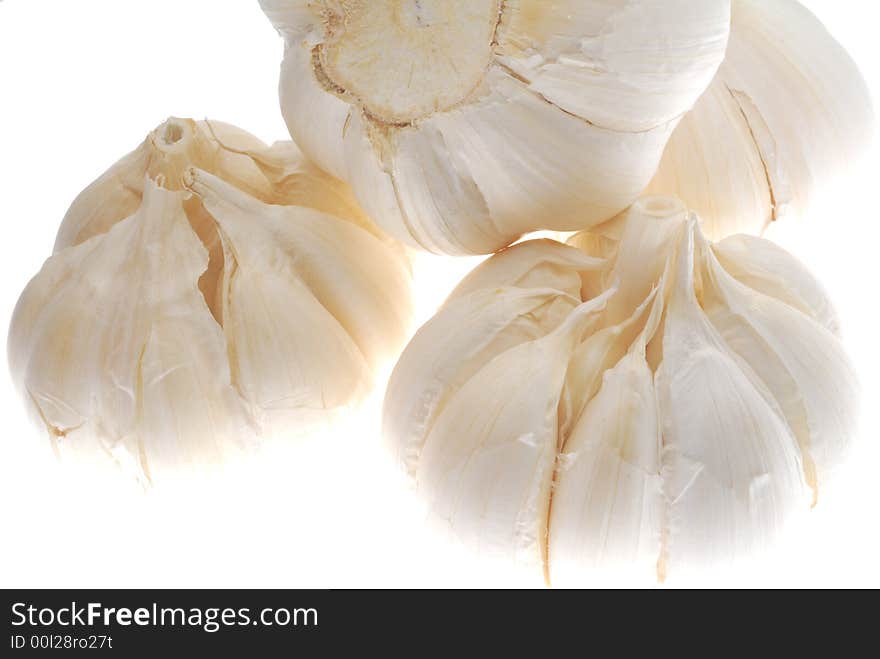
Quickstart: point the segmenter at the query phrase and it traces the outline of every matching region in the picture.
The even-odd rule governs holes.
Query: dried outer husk
[[[549,3],[538,0],[429,0],[411,1],[261,0],[261,5],[286,42],[280,87],[282,111],[294,139],[320,167],[348,183],[367,212],[390,234],[413,247],[444,254],[490,254],[537,228],[571,232],[601,223],[627,207],[649,184],[676,124],[706,90],[724,56],[730,25],[730,0],[566,0]]]
[[[849,450],[858,416],[858,382],[838,337],[832,305],[815,277],[789,255],[762,238],[736,236],[716,244],[708,241],[697,217],[675,198],[645,197],[594,235],[578,234],[565,245],[551,241],[522,242],[489,259],[465,279],[444,307],[417,333],[392,374],[384,405],[384,433],[440,527],[480,555],[540,574],[558,586],[674,578],[723,565],[738,564],[770,546],[791,518],[809,509]],[[605,288],[598,297],[588,292],[598,284]]]
[[[679,125],[671,139],[649,191],[676,195],[701,216],[705,233],[714,240],[741,232],[760,233],[776,219],[808,212],[813,197],[852,165],[873,141],[874,115],[869,91],[855,63],[819,20],[796,0],[733,0],[730,39],[726,58],[711,86]]]

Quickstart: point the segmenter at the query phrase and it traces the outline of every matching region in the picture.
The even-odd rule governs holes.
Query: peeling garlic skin
[[[280,88],[282,110],[292,135],[311,159],[328,172],[349,183],[366,211],[391,235],[413,247],[444,254],[492,253],[536,229],[576,230],[605,221],[630,204],[650,181],[677,122],[706,89],[722,61],[729,31],[730,0],[640,0],[540,2],[536,0],[322,0],[260,0],[264,10],[286,41]]]
[[[733,0],[730,39],[726,58],[710,88],[682,120],[671,139],[648,192],[679,195],[702,219],[707,236],[716,240],[739,232],[760,233],[772,222],[790,213],[805,213],[814,194],[848,167],[870,143],[875,123],[870,93],[855,63],[813,14],[795,0]]]
[[[58,249],[24,290],[10,324],[8,351],[13,380],[38,427],[47,435],[56,451],[75,460],[115,462],[144,482],[157,482],[221,465],[271,440],[296,438],[356,403],[372,388],[376,372],[398,353],[408,336],[411,313],[409,265],[404,253],[357,209],[345,186],[307,164],[292,144],[265,147],[239,129],[172,119],[154,132],[137,152],[121,161],[77,200],[60,235],[79,242]],[[142,178],[136,188],[125,182],[138,171]],[[197,162],[211,166],[216,174],[191,166]],[[135,201],[138,206],[129,217],[119,217]],[[96,203],[101,193],[107,194],[107,204]]]
[[[853,368],[831,327],[832,305],[814,277],[792,257],[763,239],[737,236],[714,245],[705,238],[697,217],[675,198],[646,197],[595,234],[581,233],[569,242],[590,247],[594,254],[547,240],[519,243],[480,265],[411,341],[390,379],[383,414],[383,434],[440,526],[481,556],[508,563],[559,586],[589,585],[606,578],[638,583],[675,578],[746,559],[770,546],[791,517],[807,512],[847,454],[857,420],[858,386]]]

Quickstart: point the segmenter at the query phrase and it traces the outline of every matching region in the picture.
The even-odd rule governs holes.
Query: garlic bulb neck
[[[685,205],[674,197],[650,196],[639,200],[619,218],[624,227],[620,238],[614,267],[609,273],[606,285],[614,284],[619,287],[618,295],[609,303],[608,324],[615,325],[624,322],[648,296],[659,280],[666,267],[668,257],[690,217]]]
[[[152,135],[154,144],[161,150],[168,152],[182,148],[186,148],[186,144],[192,139],[194,127],[192,120],[185,120],[174,118],[169,118],[166,122],[157,128]]]
[[[201,134],[193,120],[172,117],[155,129],[149,136],[147,141],[149,148],[146,155],[148,162],[147,172],[150,178],[159,182],[165,189],[178,191],[183,189],[182,176],[191,162],[203,162],[212,150],[205,136]]]

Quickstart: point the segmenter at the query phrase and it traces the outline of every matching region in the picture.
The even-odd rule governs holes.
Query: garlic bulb
[[[673,197],[647,197],[595,233],[576,235],[568,246],[552,241],[525,241],[492,257],[465,279],[439,312],[416,335],[398,363],[387,390],[384,412],[384,435],[436,519],[459,540],[483,555],[541,572],[555,585],[581,585],[601,574],[652,580],[739,560],[768,545],[791,515],[809,508],[821,486],[845,455],[856,416],[857,382],[835,332],[837,322],[819,283],[793,258],[763,239],[737,236],[713,245],[706,240],[698,219]]]
[[[650,192],[676,194],[701,216],[706,233],[715,238],[738,232],[759,232],[789,211],[804,212],[813,194],[870,144],[874,123],[869,91],[853,61],[816,18],[796,0],[733,0],[731,33],[726,58],[710,88],[679,125],[668,146]]]
[[[343,185],[306,164],[291,144],[266,148],[247,134],[230,127],[172,119],[83,193],[73,205],[59,233],[57,250],[26,288],[14,312],[9,335],[9,362],[15,383],[38,424],[46,430],[56,449],[76,456],[108,456],[146,481],[222,462],[268,437],[298,435],[360,398],[371,386],[375,370],[398,352],[406,339],[410,315],[409,272],[403,253],[372,233],[377,231],[351,201]],[[211,167],[216,175],[193,166]]]
[[[350,184],[363,207],[389,234],[410,245],[438,253],[461,254],[490,253],[537,229],[576,230],[607,220],[630,204],[650,182],[677,121],[706,90],[723,58],[729,32],[730,0],[568,0],[549,3],[537,0],[377,0],[366,2],[292,0],[260,0],[263,8],[286,42],[281,78],[281,107],[293,137],[320,167]]]

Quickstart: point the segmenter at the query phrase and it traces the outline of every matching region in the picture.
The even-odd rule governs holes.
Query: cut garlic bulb
[[[491,253],[536,229],[577,230],[605,221],[630,204],[652,179],[672,130],[710,84],[724,55],[730,23],[730,0],[570,0],[548,3],[537,0],[372,0],[368,2],[260,0],[264,10],[286,41],[281,77],[281,105],[292,135],[317,165],[350,184],[363,207],[389,234],[410,245],[442,254]]]
[[[60,452],[109,458],[135,468],[137,477],[147,481],[223,462],[269,438],[301,435],[357,401],[370,389],[378,369],[397,354],[407,337],[411,310],[408,265],[403,253],[383,238],[353,203],[342,184],[306,165],[291,144],[266,148],[236,129],[172,119],[137,151],[103,176],[75,202],[59,235],[58,249],[24,291],[13,316],[9,336],[9,361],[13,378],[32,415]],[[171,156],[156,140],[173,141]],[[193,167],[191,163],[212,166],[214,174]]]
[[[480,554],[526,568],[560,586],[584,585],[611,574],[638,581],[688,574],[714,565],[736,563],[769,546],[789,518],[809,509],[821,487],[845,456],[854,432],[859,385],[835,333],[832,306],[814,278],[790,256],[763,239],[734,237],[713,245],[706,240],[698,218],[672,197],[645,197],[596,235],[579,234],[567,246],[551,241],[530,241],[511,247],[478,267],[413,339],[390,379],[384,407],[384,435],[442,528]],[[600,246],[599,256],[585,254],[577,245]]]
[[[676,194],[702,217],[704,229],[712,239],[740,232],[758,233],[789,211],[806,212],[812,196],[870,144],[873,130],[873,114],[869,92],[854,62],[818,20],[796,0],[733,0],[730,39],[726,58],[708,91],[682,120],[669,143],[657,175],[649,187],[649,192]]]

